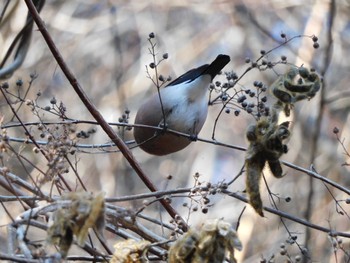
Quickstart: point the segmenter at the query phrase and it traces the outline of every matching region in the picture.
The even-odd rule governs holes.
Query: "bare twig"
[[[320,135],[321,127],[324,114],[325,101],[326,91],[326,83],[327,82],[323,81],[323,86],[320,92],[320,101],[319,105],[318,114],[314,128],[313,132],[314,134],[311,146],[311,150],[310,163],[314,162],[317,152],[318,146],[318,142]],[[329,21],[327,31],[328,38],[327,41],[327,45],[324,59],[323,63],[323,67],[321,70],[321,75],[325,76],[331,60],[332,55],[333,39],[332,33],[336,12],[336,0],[331,0],[329,4]],[[310,219],[313,210],[312,207],[314,192],[314,186],[312,178],[310,176],[309,185],[309,191],[307,201],[304,217],[308,220]],[[309,229],[306,229],[305,238],[305,244],[307,248],[309,244],[311,239],[311,233]],[[308,259],[304,256],[304,263],[306,263]]]

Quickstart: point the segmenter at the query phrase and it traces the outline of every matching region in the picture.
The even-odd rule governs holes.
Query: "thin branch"
[[[86,107],[112,141],[114,142],[130,165],[135,171],[147,187],[153,192],[157,191],[157,189],[153,183],[149,179],[146,174],[145,174],[127,146],[123,141],[114,131],[108,124],[87,95],[74,75],[70,69],[65,62],[63,58],[46,28],[44,22],[40,17],[32,1],[30,0],[25,0],[27,6],[38,28],[61,69],[64,74],[71,84],[72,87]],[[167,211],[173,219],[178,213],[174,210],[172,206],[162,199],[160,202]]]

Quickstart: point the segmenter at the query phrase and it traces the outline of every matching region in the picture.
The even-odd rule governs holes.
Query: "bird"
[[[135,117],[134,138],[139,147],[146,152],[153,155],[161,156],[173,153],[183,149],[196,139],[204,124],[208,113],[208,95],[209,86],[216,75],[218,75],[225,66],[231,61],[229,55],[219,54],[211,64],[206,64],[190,70],[171,82],[163,88],[159,89],[159,93],[155,93],[145,100],[138,110]],[[169,129],[190,135],[190,138],[170,133]],[[158,127],[158,129],[148,127]]]

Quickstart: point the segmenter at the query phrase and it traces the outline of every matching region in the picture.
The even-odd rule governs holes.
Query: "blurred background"
[[[349,83],[350,55],[350,1],[279,1],[275,0],[261,1],[144,1],[140,0],[130,1],[53,1],[47,0],[40,14],[58,49],[85,91],[107,121],[116,123],[126,110],[130,111],[129,124],[133,122],[138,107],[145,97],[157,91],[146,73],[146,66],[153,61],[150,52],[149,33],[154,32],[157,60],[166,52],[170,57],[159,64],[158,71],[163,75],[175,78],[190,69],[210,62],[219,54],[228,54],[232,59],[223,71],[233,71],[240,77],[250,65],[247,60],[256,61],[261,55],[261,50],[272,51],[264,58],[268,61],[280,61],[281,56],[286,56],[289,63],[315,68],[324,77],[324,88],[312,100],[296,103],[292,116],[292,136],[289,142],[289,152],[281,159],[304,168],[314,167],[319,174],[347,188],[350,184],[348,151],[350,139],[349,113],[350,101]],[[264,218],[259,217],[249,205],[228,196],[218,194],[210,197],[210,206],[207,213],[189,211],[190,199],[185,195],[173,198],[172,204],[191,226],[196,226],[210,218],[222,218],[236,226],[239,219],[238,235],[243,245],[243,251],[236,253],[237,262],[258,262],[263,259],[270,260],[274,254],[274,262],[299,262],[303,248],[307,246],[310,262],[349,262],[350,239],[336,240],[325,233],[311,229],[290,220],[285,220],[266,212]],[[215,183],[231,181],[240,171],[244,163],[244,151],[197,141],[180,152],[161,157],[154,157],[135,147],[132,152],[142,168],[161,191],[194,186],[194,174],[199,173],[199,181]],[[349,204],[344,203],[348,195],[299,171],[283,166],[286,176],[277,180],[266,171],[264,175],[272,195],[268,194],[265,183],[260,184],[265,206],[271,206],[271,196],[275,198],[278,208],[297,218],[305,218],[317,225],[344,232],[350,232]],[[30,74],[38,75],[26,96],[45,108],[53,97],[65,105],[67,117],[77,120],[93,120],[61,71],[36,26],[34,27],[31,43],[24,63],[7,81],[14,90],[19,79],[23,80],[23,87],[29,86]],[[91,192],[105,191],[107,197],[118,197],[149,192],[116,148],[107,149],[82,149],[74,155],[73,161],[87,189]],[[234,112],[221,114],[214,130],[214,124],[223,104],[209,107],[209,117],[198,137],[211,140],[214,131],[216,141],[246,148],[245,129],[256,120],[244,111],[236,117]],[[0,27],[0,59],[3,59],[14,38],[22,28],[26,18],[27,8],[23,1],[10,1],[11,15],[5,14]],[[255,68],[243,76],[235,88],[253,88],[253,82],[257,80],[269,85],[287,69],[287,65],[278,65],[262,72]],[[108,144],[109,139],[100,128],[91,124],[78,124],[76,131],[96,128],[96,132],[87,139],[78,141],[85,144]],[[20,144],[15,147],[39,166],[45,167],[45,162],[31,151],[33,146]],[[13,156],[7,156],[2,163],[17,174],[27,178]],[[158,219],[170,221],[160,206],[152,205],[144,212]],[[39,121],[39,117],[26,107],[22,107],[19,113],[23,122]],[[245,178],[242,174],[228,189],[244,195]],[[2,97],[0,112],[4,124],[10,123],[12,116]],[[142,201],[131,201],[117,204],[134,210],[142,207]],[[11,220],[4,209],[0,208],[0,225],[5,226]],[[58,121],[57,116],[44,112],[39,114],[42,121]],[[24,131],[11,128],[6,130],[13,137],[25,138]],[[132,132],[114,127],[127,140],[133,140]],[[77,181],[71,170],[66,177],[73,185]],[[315,50],[311,36],[318,36],[319,47]],[[0,227],[0,241],[5,242],[5,227]],[[37,172],[31,165],[26,166],[35,178]],[[50,191],[50,182],[42,186],[43,191]],[[107,235],[107,240],[113,244],[115,237]],[[280,253],[284,243],[287,254]],[[340,130],[337,135],[333,133],[334,126]],[[215,79],[225,81],[224,75]],[[0,193],[6,195],[6,191],[0,188]],[[296,38],[282,45],[287,39]],[[297,243],[291,241],[291,234]],[[150,70],[151,78],[155,74]]]

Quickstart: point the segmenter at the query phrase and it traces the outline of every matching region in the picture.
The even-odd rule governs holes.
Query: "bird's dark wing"
[[[217,56],[217,58],[210,64],[206,64],[196,68],[190,70],[171,82],[166,86],[173,86],[182,83],[186,82],[190,82],[202,75],[208,74],[212,77],[210,78],[212,79],[220,72],[225,65],[229,63],[230,59],[231,58],[227,55],[223,55],[221,54]]]

